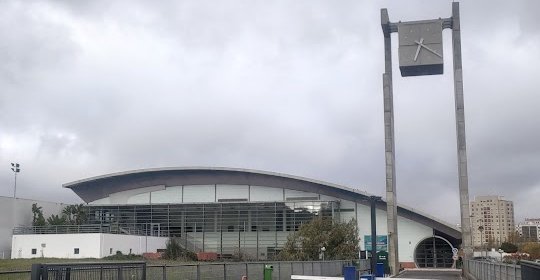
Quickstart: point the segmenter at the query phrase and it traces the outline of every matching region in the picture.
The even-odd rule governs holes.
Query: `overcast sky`
[[[384,61],[380,9],[387,8],[392,22],[447,17],[451,16],[451,1],[286,0],[202,1],[20,1],[0,0],[0,167],[0,196],[13,196],[13,179],[10,162],[20,162],[22,170],[18,177],[18,197],[67,202],[81,201],[69,190],[60,187],[63,183],[103,174],[140,168],[196,166],[240,167],[291,174],[349,186],[383,196],[385,187],[382,76]],[[536,16],[540,8],[540,1],[485,1],[461,2],[462,42],[470,198],[480,195],[500,195],[515,202],[516,220],[540,216],[540,77],[540,33]],[[445,75],[401,78],[397,65],[397,35],[393,34],[397,192],[398,202],[421,210],[452,223],[459,223],[456,146],[450,30],[444,30]]]

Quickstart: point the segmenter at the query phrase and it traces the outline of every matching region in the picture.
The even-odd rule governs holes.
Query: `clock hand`
[[[427,50],[440,57],[441,59],[442,57],[442,55],[441,55],[432,49],[427,46],[423,44],[423,38],[421,38],[420,42],[416,41],[414,42],[417,43],[419,46],[423,47]]]
[[[421,47],[424,39],[422,38],[421,37],[420,42],[415,41],[418,45],[418,47],[416,51],[415,58],[414,56],[414,61],[418,61],[417,60],[419,53]]]

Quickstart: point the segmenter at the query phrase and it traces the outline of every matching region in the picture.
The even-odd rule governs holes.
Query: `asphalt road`
[[[435,270],[426,271],[408,270],[395,278],[403,278],[408,279],[406,278],[419,279],[430,279],[451,280],[460,280],[464,279],[461,276],[461,271],[433,271]]]

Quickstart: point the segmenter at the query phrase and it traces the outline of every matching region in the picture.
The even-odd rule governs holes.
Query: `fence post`
[[[200,272],[200,265],[201,264],[197,263],[196,268],[196,279],[199,280],[201,279]]]
[[[146,280],[146,263],[144,263],[142,269],[142,280]]]
[[[65,274],[65,280],[71,280],[71,269],[70,267],[66,267]]]
[[[46,265],[42,265],[41,268],[41,275],[42,279],[48,279],[48,266]]]
[[[118,267],[118,278],[116,279],[120,280],[124,280],[123,279],[122,267]]]
[[[315,276],[314,267],[314,262],[313,261],[311,262],[312,268],[312,274],[311,272],[312,276]]]
[[[162,278],[163,280],[167,280],[166,269],[166,265],[164,265],[162,271],[163,269],[163,274],[162,275],[163,277]]]
[[[245,264],[245,275],[248,279],[249,278],[248,265],[247,261]]]
[[[31,269],[31,280],[37,280],[41,279],[41,273],[42,265],[40,264],[32,264]]]
[[[223,264],[223,268],[224,278],[222,279],[226,280],[227,278],[226,267],[226,263]]]

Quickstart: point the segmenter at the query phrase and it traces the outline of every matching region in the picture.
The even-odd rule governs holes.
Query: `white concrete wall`
[[[116,254],[116,251],[120,251],[124,254],[129,254],[131,249],[132,254],[140,255],[146,252],[155,252],[159,249],[165,249],[168,238],[166,237],[140,236],[129,235],[111,234],[101,234],[101,252],[99,256],[100,258]]]
[[[399,216],[398,217],[398,231],[399,239],[398,244],[399,258],[400,262],[414,262],[414,251],[418,243],[424,239],[433,236],[433,229],[412,220]],[[364,245],[364,241],[365,235],[371,235],[371,216],[370,207],[362,204],[357,204],[357,217],[361,250],[365,250]],[[377,235],[387,235],[387,218],[386,211],[378,209],[376,211],[376,221]]]
[[[361,238],[360,243],[361,250],[365,250],[364,241],[365,235],[371,235],[371,215],[370,206],[363,205],[357,203],[357,216],[359,236]],[[386,211],[378,209],[376,211],[376,227],[377,235],[387,235],[387,220]]]
[[[43,234],[21,235],[14,235],[12,242],[12,258],[35,258],[39,257],[56,258],[99,258],[100,254],[100,233],[93,233],[91,234]],[[79,254],[75,256],[74,251],[75,248],[79,248]],[[36,254],[32,254],[32,249],[36,249]],[[46,244],[44,248],[42,248],[42,244]]]
[[[34,258],[38,257],[59,258],[100,258],[116,254],[116,251],[120,251],[124,254],[129,254],[131,248],[131,253],[139,255],[145,252],[155,252],[159,249],[164,249],[168,238],[164,237],[160,237],[106,234],[93,233],[87,234],[47,234],[17,235],[13,236],[12,243],[12,258]],[[79,248],[79,254],[74,253],[75,248]],[[32,254],[32,249],[36,249],[36,254]],[[41,246],[45,243],[45,247]]]
[[[420,242],[426,238],[433,236],[433,229],[431,228],[411,220],[398,216],[398,234],[399,238],[398,245],[399,258],[400,262],[414,262],[414,251],[416,247]]]
[[[51,202],[39,201],[34,200],[8,197],[0,197],[0,257],[8,258],[11,254],[12,231],[14,227],[23,226],[31,226],[32,222],[32,204],[36,203],[43,209],[45,219],[52,214],[59,214],[61,211],[67,204]]]

